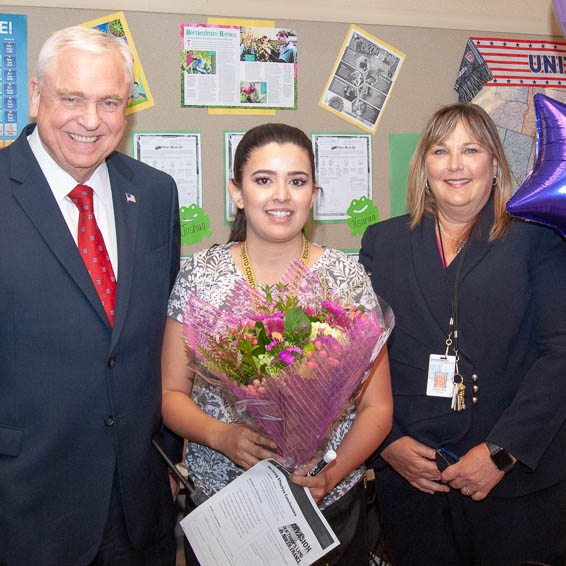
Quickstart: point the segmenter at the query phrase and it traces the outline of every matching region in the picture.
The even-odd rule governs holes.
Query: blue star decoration
[[[537,140],[535,165],[522,184],[506,205],[507,212],[513,216],[547,225],[558,230],[562,235],[566,237],[566,105],[542,94],[535,94],[534,101],[536,118]]]

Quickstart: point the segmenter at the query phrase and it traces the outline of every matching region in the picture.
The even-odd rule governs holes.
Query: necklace
[[[456,238],[447,233],[440,222],[438,221],[439,230],[446,236],[450,239],[455,242],[454,249],[455,254],[458,255],[462,250],[466,244],[469,239],[469,235],[462,239]]]
[[[258,288],[253,267],[248,255],[246,241],[243,241],[241,245],[241,261],[245,279],[247,284],[251,287],[257,290]],[[311,250],[310,242],[303,235],[302,240],[302,250],[299,259],[307,267]]]

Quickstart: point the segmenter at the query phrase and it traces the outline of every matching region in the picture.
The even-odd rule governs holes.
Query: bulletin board
[[[211,114],[204,108],[182,108],[180,97],[180,28],[183,23],[208,23],[203,15],[154,13],[126,11],[125,15],[153,95],[154,107],[127,116],[128,128],[118,150],[131,155],[130,131],[159,131],[180,130],[200,132],[202,147],[202,205],[210,220],[211,235],[198,244],[182,248],[185,255],[227,240],[229,229],[224,220],[225,212],[224,132],[241,131],[265,122],[283,122],[302,128],[309,136],[314,132],[363,133],[359,128],[317,105],[350,26],[356,22],[333,23],[293,20],[274,20],[275,27],[296,29],[298,48],[297,110],[278,110],[271,115]],[[371,142],[373,202],[378,209],[380,221],[390,217],[391,204],[395,212],[402,209],[398,202],[392,204],[390,194],[390,135],[419,133],[427,118],[441,105],[458,101],[453,87],[467,40],[470,36],[482,36],[482,30],[452,30],[358,24],[368,33],[405,54],[406,58],[386,108]],[[34,76],[37,57],[41,45],[49,34],[59,29],[104,17],[110,12],[98,10],[3,6],[1,12],[27,15],[29,77]],[[314,242],[341,249],[356,250],[360,247],[360,235],[353,236],[351,228],[345,223],[311,223],[309,232]],[[513,34],[517,38],[540,40],[540,36]],[[504,37],[510,35],[487,32],[490,37]]]

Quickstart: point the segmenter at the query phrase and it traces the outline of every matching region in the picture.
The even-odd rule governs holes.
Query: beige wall
[[[448,12],[448,7],[456,3],[464,6],[464,2],[451,0],[420,1],[390,0],[389,4],[405,7],[395,15],[400,23],[394,25],[392,16],[378,24],[370,22],[385,4],[382,0],[341,0],[343,21],[332,21],[333,10],[319,8],[318,20],[307,20],[314,15],[313,6],[322,6],[322,0],[301,0],[306,9],[298,10],[298,0],[288,0],[284,2],[240,0],[237,4],[249,8],[235,13],[233,1],[209,2],[211,12],[205,12],[204,2],[186,2],[167,0],[97,1],[101,9],[44,7],[49,2],[27,0],[19,5],[13,1],[13,5],[0,7],[0,12],[28,14],[28,53],[30,76],[35,72],[35,63],[40,46],[50,33],[66,26],[78,24],[123,9],[138,50],[155,102],[155,107],[128,116],[128,130],[199,130],[202,137],[203,202],[205,211],[210,217],[213,236],[183,252],[188,253],[227,239],[228,229],[224,224],[223,131],[228,130],[244,130],[266,121],[282,121],[300,127],[306,132],[361,132],[360,129],[318,106],[318,101],[350,24],[355,22],[372,35],[406,53],[407,57],[376,133],[372,138],[373,160],[373,198],[383,220],[389,216],[389,134],[419,132],[427,117],[442,104],[457,101],[453,86],[468,36],[487,34],[495,36],[534,39],[551,35],[543,33],[545,16],[551,18],[551,1],[517,0],[497,3],[501,22],[505,12],[512,12],[523,25],[518,32],[504,26],[496,33],[492,27],[496,10],[490,1],[479,0],[466,9],[475,13],[474,25],[461,29],[463,13]],[[275,20],[276,26],[297,28],[299,44],[298,63],[298,110],[277,111],[275,116],[210,115],[202,108],[180,108],[180,27],[182,23],[205,23],[211,15],[250,17],[264,16]],[[313,228],[313,240],[337,248],[359,248],[360,238],[354,237],[346,224],[318,225]],[[539,4],[540,10],[529,19],[526,4]],[[432,15],[441,13],[435,27],[409,27],[418,24],[433,23]],[[130,154],[129,133],[118,149]],[[277,15],[277,4],[285,4],[288,18]],[[417,6],[423,4],[434,6],[417,17]],[[179,4],[189,5],[194,12],[178,12]],[[73,6],[86,4],[85,0],[73,0]],[[454,29],[444,26],[451,21]],[[365,15],[367,21],[354,17]]]
[[[548,35],[560,35],[560,30],[553,16],[551,0],[331,0],[286,0],[282,2],[263,0],[192,0],[188,2],[176,0],[97,0],[96,8],[112,11],[126,10],[162,13],[189,13],[211,16],[250,17],[269,19],[287,19],[311,21],[336,22],[348,21],[354,23],[464,30],[468,29]],[[44,7],[91,8],[94,3],[90,0],[12,0],[11,5]]]

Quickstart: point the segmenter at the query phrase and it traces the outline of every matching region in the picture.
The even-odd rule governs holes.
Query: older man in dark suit
[[[30,110],[38,125],[29,125],[12,145],[0,152],[0,367],[0,563],[4,566],[51,566],[99,564],[142,565],[175,564],[174,512],[167,470],[151,441],[162,434],[161,415],[160,353],[168,296],[179,265],[178,198],[172,178],[114,151],[125,132],[125,111],[133,82],[132,56],[125,42],[88,28],[68,28],[51,36],[42,48],[38,62],[38,76],[30,81]]]

